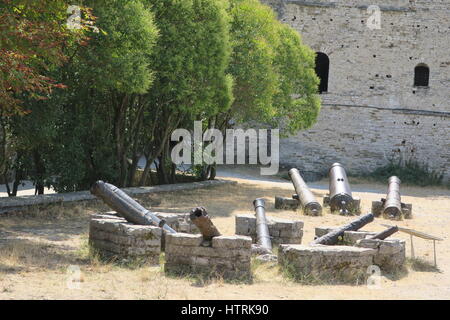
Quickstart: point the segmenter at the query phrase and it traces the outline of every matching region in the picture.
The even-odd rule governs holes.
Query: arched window
[[[327,92],[328,91],[328,87],[329,65],[329,59],[327,55],[321,52],[317,52],[316,55],[315,63],[316,63],[315,67],[315,71],[320,80],[319,88],[319,93]]]
[[[428,87],[429,85],[429,77],[430,71],[427,65],[423,64],[420,64],[415,67],[414,72],[414,86],[419,87]]]

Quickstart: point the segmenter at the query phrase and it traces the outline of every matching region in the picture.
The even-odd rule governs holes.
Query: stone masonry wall
[[[382,271],[391,271],[400,269],[403,265],[406,259],[405,244],[404,240],[389,238],[384,240],[372,239],[365,239],[376,234],[377,233],[361,230],[356,231],[345,231],[342,240],[338,243],[347,246],[354,246],[364,248],[374,249],[373,264],[379,266]],[[337,227],[315,227],[315,235],[318,237],[325,235]]]
[[[289,272],[292,276],[301,281],[309,281],[320,280],[329,283],[346,283],[361,284],[364,280],[368,267],[372,265],[375,249],[359,248],[351,246],[324,246],[320,245],[312,246],[286,244],[280,246],[278,253],[278,262],[283,269]]]
[[[127,222],[123,219],[112,217],[110,218],[104,217],[91,219],[89,229],[89,244],[104,257],[113,257],[125,259],[145,258],[150,264],[158,264],[161,250],[161,245],[162,229],[154,226],[145,226],[132,224]]]
[[[303,233],[303,229],[304,223],[299,220],[291,220],[278,218],[267,216],[269,232],[273,244],[301,244]],[[256,242],[256,218],[254,215],[246,214],[241,214],[235,216],[235,229],[237,235],[242,235],[251,237],[253,242]]]
[[[173,213],[153,212],[157,217],[166,221],[166,224],[178,232],[191,233],[198,233],[199,231],[197,227],[193,224],[189,217],[189,213]],[[117,218],[126,221],[126,220],[122,218],[114,211],[109,211],[109,212],[97,214],[92,215],[92,218]]]
[[[224,278],[247,279],[251,277],[251,238],[243,236],[220,236],[212,238],[212,247],[205,247],[201,246],[203,239],[201,235],[197,234],[196,235],[181,233],[166,235],[165,272],[178,274],[199,273],[209,276],[223,276]]]
[[[406,259],[405,244],[405,240],[395,239],[377,240],[379,239],[362,239],[357,241],[356,246],[358,247],[375,249],[377,251],[374,257],[374,264],[380,267],[382,271],[390,271],[398,269],[402,267]]]
[[[357,173],[370,171],[386,164],[392,159],[413,160],[425,163],[432,169],[443,173],[446,181],[450,178],[450,62],[449,54],[450,48],[450,0],[417,1],[413,0],[383,0],[379,1],[361,0],[338,1],[334,0],[265,0],[277,13],[280,20],[290,25],[300,33],[304,42],[317,52],[325,53],[330,61],[328,92],[321,94],[322,108],[317,122],[311,129],[280,141],[280,157],[282,165],[299,167],[307,176],[325,174],[332,162],[341,162],[351,172]],[[414,69],[419,64],[426,64],[430,70],[429,87],[413,87]],[[369,29],[366,23],[371,14],[367,9],[369,5],[378,5],[381,10],[381,29]]]

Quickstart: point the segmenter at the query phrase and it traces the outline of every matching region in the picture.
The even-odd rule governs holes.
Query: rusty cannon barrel
[[[152,225],[160,227],[165,231],[169,233],[175,233],[177,232],[167,225],[164,220],[159,219],[156,215],[145,208],[117,187],[113,185],[100,180],[92,185],[90,192],[105,202],[106,204],[129,222],[141,225]]]
[[[334,245],[339,241],[339,237],[343,237],[345,231],[356,231],[374,220],[374,215],[371,213],[364,215],[353,221],[348,224],[334,230],[314,240],[311,244]]]
[[[295,198],[300,201],[300,203],[303,209],[305,214],[308,215],[316,216],[320,215],[322,211],[322,207],[317,200],[301,176],[299,170],[295,168],[289,169],[289,175],[294,187],[296,194]]]
[[[388,190],[386,199],[384,203],[383,214],[390,218],[396,218],[401,217],[402,211],[401,199],[400,192],[400,184],[401,182],[399,178],[395,176],[391,176],[388,181]]]
[[[353,199],[351,190],[349,185],[347,176],[344,167],[338,163],[334,163],[331,167],[329,171],[329,202],[331,211],[338,211],[342,214],[347,214],[352,207]]]
[[[387,238],[400,230],[398,228],[397,226],[393,226],[369,238],[372,239],[384,240]]]
[[[256,221],[257,242],[259,246],[263,249],[268,253],[272,253],[272,244],[267,222],[265,210],[265,203],[264,199],[256,198],[253,203],[255,209]]]
[[[215,226],[211,220],[205,208],[203,207],[197,207],[191,210],[190,217],[191,221],[195,224],[200,231],[203,237],[203,239],[209,241],[214,237],[222,235]]]

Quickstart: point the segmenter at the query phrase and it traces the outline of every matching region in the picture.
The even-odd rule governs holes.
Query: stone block
[[[201,246],[202,238],[200,235],[180,234],[172,234],[167,235],[166,250],[166,263],[164,268],[166,272],[179,274],[200,273],[210,276],[222,276],[228,278],[240,278],[244,276],[248,279],[251,275],[251,268],[250,264],[251,258],[251,238],[246,236],[219,236],[212,239],[210,247]]]
[[[352,247],[353,246],[326,246],[318,245],[314,246],[296,245],[291,245],[280,245],[278,253],[278,259],[280,266],[296,279],[303,282],[313,282],[318,281],[328,283],[345,283],[362,284],[365,280],[367,268],[373,264],[373,260],[376,250],[372,249]]]
[[[275,209],[286,210],[295,210],[299,208],[300,206],[300,204],[298,200],[293,198],[276,196],[275,199]]]
[[[357,241],[356,246],[358,247],[375,249],[376,253],[374,256],[374,264],[379,266],[382,271],[390,272],[391,271],[397,270],[403,267],[406,258],[405,247],[405,241],[398,239],[388,239],[384,240],[374,239],[362,239]]]
[[[89,240],[90,246],[102,256],[124,259],[130,259],[143,258],[150,263],[158,263],[161,250],[161,240],[162,232],[160,227],[148,226],[134,225],[112,215],[104,215],[102,218],[97,215],[90,221],[89,234]]]
[[[203,238],[201,234],[194,234],[180,233],[176,233],[174,234],[166,234],[165,240],[166,242],[166,248],[168,245],[189,246],[200,246],[203,240]]]
[[[227,249],[241,248],[250,249],[252,241],[250,237],[246,236],[241,236],[238,235],[234,236],[222,236],[214,237],[212,240],[212,247],[215,248],[229,248]]]

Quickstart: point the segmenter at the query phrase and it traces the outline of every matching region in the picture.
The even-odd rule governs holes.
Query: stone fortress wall
[[[317,122],[312,128],[280,141],[280,160],[282,165],[298,167],[307,176],[325,175],[332,162],[341,162],[352,173],[369,172],[388,163],[390,159],[415,160],[426,164],[432,169],[443,173],[447,182],[450,176],[450,0],[415,1],[401,0],[262,0],[277,12],[280,20],[296,29],[301,35],[304,43],[310,46],[314,51],[326,54],[329,60],[328,91],[321,94],[322,108]],[[429,69],[429,85],[425,87],[414,86],[414,69],[424,63]],[[367,27],[367,21],[372,14],[367,8],[372,5],[378,5],[381,10],[380,30]]]

